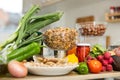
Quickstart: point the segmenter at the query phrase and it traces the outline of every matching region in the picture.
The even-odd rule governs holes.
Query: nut
[[[36,57],[42,61],[38,62],[37,63],[32,61],[33,62],[26,62],[26,63],[31,65],[32,66],[45,67],[60,67],[71,66],[75,64],[68,63],[66,60],[66,57],[65,59],[55,58],[48,58],[38,57]]]

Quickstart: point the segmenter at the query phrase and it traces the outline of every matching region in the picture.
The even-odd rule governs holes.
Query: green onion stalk
[[[18,27],[14,33],[10,35],[10,37],[4,42],[0,44],[0,62],[4,62],[4,64],[7,60],[6,54],[7,56],[7,54],[11,54],[12,52],[13,51],[17,49],[21,48],[30,44],[33,42],[37,42],[38,43],[42,42],[43,38],[44,37],[40,34],[37,33],[40,33],[39,30],[50,24],[51,24],[59,20],[60,20],[61,16],[62,18],[63,13],[62,11],[54,12],[55,13],[50,13],[42,15],[36,15],[40,9],[40,6],[36,5],[33,5],[24,15],[20,20],[18,26]]]

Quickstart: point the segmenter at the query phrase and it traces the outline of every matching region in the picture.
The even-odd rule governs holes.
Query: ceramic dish
[[[25,65],[28,69],[29,73],[37,75],[49,75],[47,76],[54,75],[64,75],[69,73],[78,66],[76,64],[74,65],[68,65],[67,67],[67,65],[63,67],[64,66],[59,67],[61,66],[51,67],[45,67],[37,66],[33,66],[27,63]]]

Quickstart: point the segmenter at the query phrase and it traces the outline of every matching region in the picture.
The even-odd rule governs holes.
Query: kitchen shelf
[[[44,7],[55,4],[64,0],[47,0],[44,2],[40,1],[42,2],[40,2],[42,7]]]
[[[1,80],[84,80],[93,79],[106,78],[110,78],[119,77],[120,76],[120,72],[116,71],[111,71],[113,72],[102,72],[98,74],[92,74],[80,75],[75,72],[72,72],[67,75],[57,76],[40,76],[30,75],[24,78],[13,78],[9,76],[10,77],[0,77]]]
[[[120,11],[119,13],[117,12],[115,13],[107,13],[105,14],[105,18],[107,22],[120,22]],[[119,16],[119,18],[115,18],[118,17]],[[114,19],[112,19],[113,16]]]

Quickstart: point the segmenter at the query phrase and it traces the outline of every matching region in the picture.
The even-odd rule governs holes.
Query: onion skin
[[[115,55],[120,56],[120,47],[119,47],[117,48],[116,48],[113,50],[115,54]]]
[[[8,63],[8,70],[10,74],[14,77],[19,78],[26,77],[28,73],[28,71],[24,64],[22,62],[14,61],[15,60],[11,61]]]

